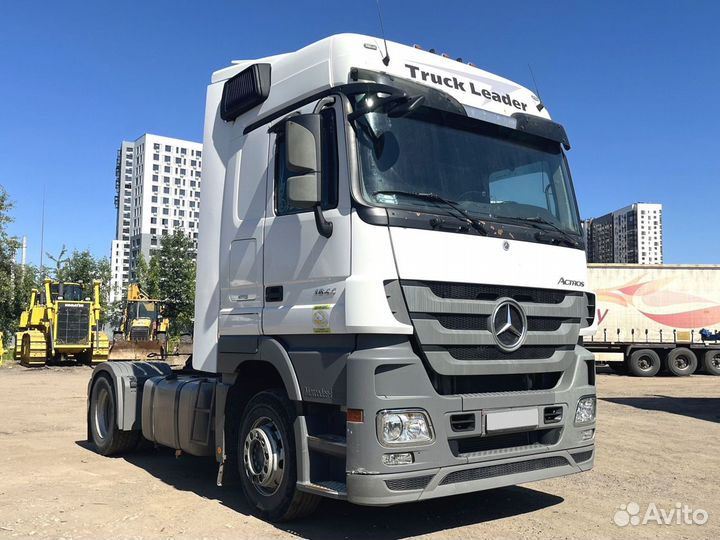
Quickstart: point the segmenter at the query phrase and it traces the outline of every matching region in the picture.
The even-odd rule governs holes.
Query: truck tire
[[[316,509],[320,498],[315,495],[299,491],[296,486],[297,478],[297,466],[293,423],[297,415],[283,391],[274,389],[257,393],[245,406],[237,443],[237,457],[241,487],[250,505],[265,519],[272,522],[286,521],[306,516]]]
[[[667,369],[670,374],[677,376],[689,376],[696,370],[698,363],[695,353],[689,349],[684,347],[679,347],[670,351],[667,356]]]
[[[90,409],[88,419],[92,441],[101,455],[108,456],[122,453],[134,449],[140,437],[140,431],[123,431],[118,429],[116,419],[116,402],[114,386],[107,376],[99,375],[94,383],[91,392]]]
[[[705,352],[703,357],[702,366],[703,371],[707,374],[716,376],[720,375],[720,349],[713,349]]]
[[[650,349],[639,349],[632,352],[627,362],[630,373],[639,377],[651,377],[656,375],[660,371],[661,363],[658,353]]]

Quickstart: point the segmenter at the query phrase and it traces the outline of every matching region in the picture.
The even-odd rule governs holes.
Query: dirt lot
[[[123,458],[102,458],[85,444],[85,392],[90,369],[82,367],[33,369],[6,366],[0,369],[0,538],[283,538],[296,536],[310,538],[376,538],[393,539],[409,537],[511,538],[720,538],[720,377],[634,379],[610,374],[598,375],[600,417],[596,466],[592,472],[533,484],[390,508],[365,508],[334,501],[324,501],[316,515],[301,522],[280,526],[270,525],[251,516],[241,494],[234,489],[216,487],[214,461],[186,456],[175,459],[171,450],[144,450]],[[667,512],[680,503],[708,512],[710,519],[703,525],[616,525],[612,519],[622,504],[638,503],[641,518],[651,503]]]

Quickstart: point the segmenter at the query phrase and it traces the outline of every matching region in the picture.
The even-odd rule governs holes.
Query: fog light
[[[379,413],[377,419],[377,428],[379,441],[384,445],[396,445],[427,444],[433,441],[433,435],[431,423],[426,412],[419,410],[386,410]]]
[[[575,424],[582,424],[594,421],[596,416],[596,398],[593,396],[582,397],[578,402],[575,417]]]
[[[594,429],[588,429],[590,430],[585,430],[581,432],[581,440],[583,441],[587,441],[592,439],[594,435]]]
[[[414,460],[412,453],[408,452],[406,453],[384,454],[382,457],[383,464],[388,466],[403,465],[412,464]]]

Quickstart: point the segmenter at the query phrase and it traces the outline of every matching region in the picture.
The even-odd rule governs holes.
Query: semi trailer
[[[574,192],[565,152],[570,146],[564,127],[552,121],[546,107],[529,89],[470,65],[417,48],[360,35],[336,35],[290,53],[234,63],[214,73],[207,91],[192,363],[178,371],[161,362],[109,362],[95,369],[88,387],[88,436],[104,456],[130,451],[141,437],[192,455],[214,456],[218,463],[217,484],[238,483],[252,507],[269,520],[288,520],[311,512],[322,496],[358,504],[384,506],[504,486],[586,471],[593,466],[595,426],[595,366],[592,354],[579,345],[579,336],[594,332],[594,297],[587,286],[585,253]]]
[[[629,373],[636,376],[649,377],[664,372],[677,376],[687,376],[697,371],[712,375],[720,375],[720,344],[718,332],[720,328],[720,265],[650,265],[628,264],[590,264],[588,270],[588,285],[596,292],[598,329],[594,336],[584,336],[584,346],[595,354],[597,360],[605,362],[616,371]]]

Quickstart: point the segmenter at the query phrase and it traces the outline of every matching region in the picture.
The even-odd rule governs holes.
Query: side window
[[[322,150],[321,163],[323,174],[322,199],[322,209],[325,210],[338,207],[338,155],[336,117],[334,109],[326,108],[321,111],[322,131],[322,137],[321,146]],[[283,215],[304,212],[311,212],[312,209],[293,207],[287,199],[287,184],[288,172],[286,166],[286,150],[284,133],[280,132],[276,136],[275,155],[275,209],[276,215]]]

